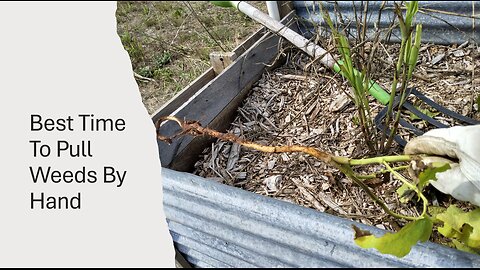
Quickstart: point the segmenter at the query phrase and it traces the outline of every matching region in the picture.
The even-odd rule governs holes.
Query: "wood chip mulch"
[[[354,106],[345,93],[350,93],[350,86],[338,75],[316,63],[297,50],[293,49],[287,52],[286,62],[282,66],[264,74],[238,109],[238,113],[228,131],[249,140],[268,145],[298,145],[313,146],[338,156],[361,158],[368,155],[358,123]],[[303,154],[269,154],[247,149],[228,142],[216,141],[210,148],[206,149],[195,166],[194,174],[253,192],[293,203],[389,230],[395,231],[402,225],[399,220],[392,219],[359,188],[341,173],[317,160]],[[480,48],[471,44],[444,46],[427,44],[421,47],[418,65],[411,85],[442,106],[480,121],[479,109],[476,101],[480,93]],[[421,210],[419,205],[400,203],[395,190],[402,184],[390,176],[379,179],[369,180],[369,185],[387,204],[392,210],[405,215],[417,215]],[[398,54],[398,44],[390,44],[377,53],[382,60],[375,64],[373,78],[385,89],[390,90],[394,63]],[[429,190],[429,195],[437,205],[447,205],[452,202],[452,198]],[[423,121],[414,117],[405,111],[403,117],[425,131],[432,128]],[[435,119],[450,125],[457,123],[426,106],[418,105],[422,109],[428,109]],[[371,97],[373,117],[384,107]],[[408,141],[413,135],[401,128],[398,132]],[[390,154],[401,154],[403,150],[395,144]],[[366,172],[376,168],[364,168]],[[415,104],[419,103],[414,99],[409,98]]]

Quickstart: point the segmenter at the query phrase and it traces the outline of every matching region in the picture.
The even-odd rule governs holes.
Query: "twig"
[[[187,19],[189,15],[187,15],[183,20],[181,24],[178,28],[176,32],[174,37],[172,39],[169,45],[170,46],[171,46],[175,43],[177,36],[178,38],[179,33],[182,29],[183,26],[187,20]]]
[[[134,73],[134,77],[139,80],[144,81],[151,82],[153,82],[151,81],[156,82],[154,79],[145,77],[140,75],[135,72]]]

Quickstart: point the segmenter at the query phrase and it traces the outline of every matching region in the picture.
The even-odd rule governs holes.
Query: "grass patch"
[[[194,16],[187,5],[181,1],[140,2],[128,1],[118,1],[116,14],[118,25],[117,30],[122,42],[130,57],[134,71],[142,76],[155,79],[157,82],[139,83],[140,90],[145,104],[150,113],[156,110],[167,100],[210,67],[209,58],[209,52],[222,50],[217,43],[228,49],[233,49],[261,26],[244,15],[232,9],[223,9],[205,1],[193,1],[189,2],[198,17]],[[266,12],[265,2],[258,1],[251,3]],[[207,26],[216,41],[206,32],[199,21]]]

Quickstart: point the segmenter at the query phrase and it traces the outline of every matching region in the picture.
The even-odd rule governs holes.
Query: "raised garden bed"
[[[377,225],[380,229],[395,230],[401,225],[390,219],[372,203],[367,196],[340,173],[315,160],[300,154],[264,154],[202,137],[193,138],[187,136],[176,139],[171,145],[159,142],[160,155],[164,171],[165,211],[176,246],[193,265],[200,266],[357,266],[365,267],[396,266],[479,267],[480,257],[432,243],[419,244],[404,258],[383,255],[374,250],[363,250],[353,244],[353,234],[350,223],[380,234],[381,230],[364,225]],[[358,127],[354,122],[352,105],[342,96],[342,90],[349,89],[341,78],[311,62],[296,50],[285,50],[278,37],[268,34],[260,38],[256,33],[249,42],[254,44],[247,50],[228,68],[214,79],[206,79],[206,73],[157,113],[153,119],[170,114],[182,118],[200,121],[203,125],[222,131],[228,130],[253,141],[277,145],[297,144],[314,146],[342,156],[362,157],[366,152],[358,146],[360,138]],[[474,99],[479,93],[478,83],[468,65],[478,66],[478,47],[466,44],[461,48],[450,46],[425,45],[417,78],[412,82],[423,92],[442,105],[476,119],[480,117]],[[395,193],[398,182],[386,180],[370,183],[392,207],[399,206]],[[378,65],[376,75],[378,83],[389,85],[389,64],[386,56],[385,66]],[[167,135],[177,132],[179,128],[173,123],[167,123],[160,128],[162,134]],[[438,204],[449,203],[450,197],[437,195]],[[385,47],[385,54],[395,54],[396,44]],[[424,123],[411,119],[420,128]],[[406,208],[399,211],[415,211],[415,208]],[[437,114],[439,121],[448,121]],[[191,171],[203,177],[192,176]],[[394,152],[401,153],[398,145]],[[437,61],[442,52],[445,57]],[[381,108],[373,107],[375,113]]]

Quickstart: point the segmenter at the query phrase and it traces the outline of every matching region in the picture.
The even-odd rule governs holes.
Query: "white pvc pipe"
[[[267,8],[269,16],[278,21],[280,21],[280,15],[277,3],[277,1],[266,1]]]
[[[332,56],[325,50],[321,47],[310,41],[301,35],[292,30],[278,21],[274,20],[266,14],[254,7],[244,1],[230,1],[237,9],[251,18],[265,26],[272,31],[283,37],[315,59],[315,58],[320,57],[319,61],[323,64],[332,69],[336,62]]]

